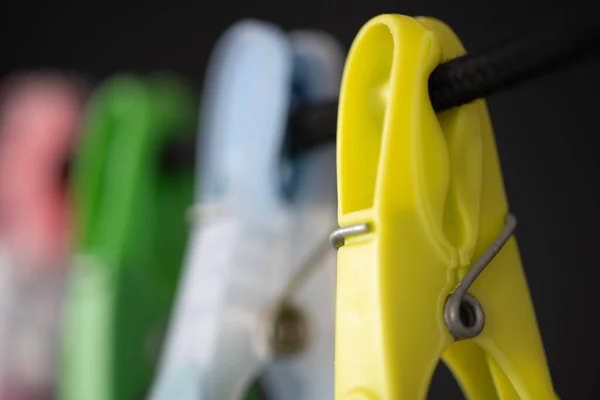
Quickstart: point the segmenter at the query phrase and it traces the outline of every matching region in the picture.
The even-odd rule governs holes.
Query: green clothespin
[[[195,131],[196,104],[186,89],[180,82],[168,77],[141,78],[134,76],[119,76],[102,85],[93,98],[86,127],[73,167],[73,188],[76,218],[75,257],[67,302],[59,396],[63,400],[143,400],[150,385],[177,285],[188,230],[184,213],[193,200],[193,165],[187,169],[167,170],[161,164],[161,152],[171,139]]]

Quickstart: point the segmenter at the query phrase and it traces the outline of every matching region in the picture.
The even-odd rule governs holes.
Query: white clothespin
[[[336,42],[325,33],[299,32],[288,36],[272,25],[255,21],[242,21],[229,29],[216,46],[207,75],[201,121],[198,203],[193,212],[195,224],[179,295],[157,380],[152,392],[151,400],[240,399],[259,376],[269,398],[287,400],[333,399],[334,349],[335,253],[328,249],[327,238],[336,221],[335,153],[334,145],[319,148],[291,159],[285,156],[285,136],[290,107],[299,102],[330,98],[337,95],[344,58]]]

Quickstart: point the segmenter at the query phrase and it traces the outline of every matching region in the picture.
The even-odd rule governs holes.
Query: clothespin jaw
[[[191,171],[161,171],[160,149],[173,137],[191,132],[194,121],[194,101],[183,85],[173,78],[163,77],[142,78],[122,75],[111,79],[94,93],[83,138],[73,166],[73,186],[76,220],[76,251],[67,301],[60,383],[60,398],[78,400],[110,400],[143,398],[150,383],[175,290],[185,242],[185,211],[192,198]]]
[[[469,291],[484,309],[485,323],[472,339],[457,343],[446,325],[444,311],[447,300],[470,267],[494,242],[504,226],[508,208],[490,122],[484,102],[480,100],[436,115],[429,99],[427,79],[438,64],[464,53],[463,47],[449,28],[437,20],[396,15],[382,15],[371,20],[359,31],[347,60],[341,92],[338,125],[338,221],[343,230],[335,237],[342,246],[339,250],[336,340],[336,399],[425,399],[433,370],[441,356],[454,373],[465,393],[472,398],[496,398],[499,392],[506,398],[517,395],[524,399],[555,398],[539,333],[514,238],[510,239]]]

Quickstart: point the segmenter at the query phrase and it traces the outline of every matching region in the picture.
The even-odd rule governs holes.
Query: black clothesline
[[[469,54],[439,65],[431,74],[429,80],[429,92],[433,108],[438,112],[462,105],[527,81],[567,67],[597,52],[600,44],[600,25],[595,22],[579,22],[537,30],[528,35],[496,45],[485,50]],[[337,117],[337,100],[313,104],[307,104],[297,108],[290,117],[291,146],[292,153],[298,153],[322,144],[335,140]]]
[[[600,41],[600,24],[578,23],[539,30],[525,36],[493,46],[486,50],[468,54],[439,65],[432,73],[429,80],[429,93],[433,108],[438,112],[462,105],[529,80],[569,66],[596,52]],[[288,151],[292,154],[298,154],[322,144],[335,141],[338,105],[336,100],[298,106],[291,114],[288,127],[289,133]],[[194,165],[196,149],[195,143],[185,142],[173,142],[165,148],[163,160],[166,169]]]

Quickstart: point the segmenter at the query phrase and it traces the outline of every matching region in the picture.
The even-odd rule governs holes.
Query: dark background
[[[600,341],[599,324],[600,320],[599,253],[600,221],[598,185],[600,174],[595,137],[598,133],[598,102],[596,93],[600,90],[599,60],[595,58],[582,64],[489,97],[489,105],[505,177],[506,188],[512,209],[519,219],[518,238],[557,393],[564,399],[600,399]],[[321,2],[312,0],[191,2],[158,0],[143,1],[35,1],[2,2],[0,46],[1,52],[0,75],[19,68],[51,67],[82,72],[97,81],[122,70],[146,72],[166,69],[183,74],[199,91],[211,47],[220,34],[235,21],[244,17],[254,17],[274,22],[286,29],[305,28],[324,29],[335,34],[347,48],[359,28],[371,17],[386,12],[435,16],[452,26],[471,51],[543,24],[551,27],[554,21],[600,15],[593,2],[571,1],[562,2],[507,0],[489,2],[474,0],[430,0]],[[460,392],[447,371],[441,367],[435,375],[430,395],[432,399],[460,399]]]

